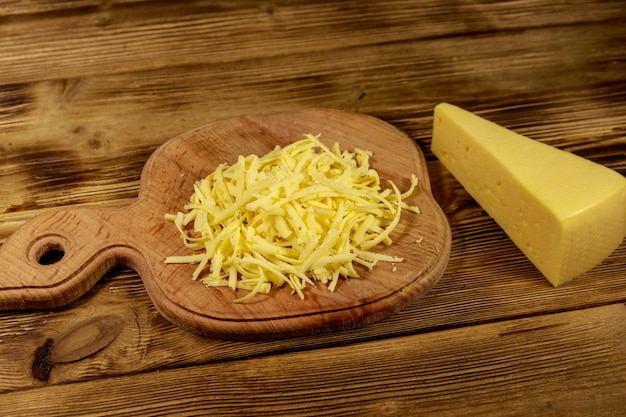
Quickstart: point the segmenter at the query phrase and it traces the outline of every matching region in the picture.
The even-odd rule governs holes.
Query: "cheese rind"
[[[442,103],[435,107],[431,150],[478,203],[500,226],[518,247],[555,287],[567,282],[584,273],[608,257],[623,240],[626,233],[626,178],[613,170],[576,155],[528,138],[448,103]]]

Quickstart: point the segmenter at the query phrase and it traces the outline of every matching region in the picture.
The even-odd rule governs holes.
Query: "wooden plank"
[[[622,75],[624,66],[605,67],[601,64],[624,53],[626,38],[621,46],[607,50],[598,47],[624,35],[618,28],[592,27],[592,34],[575,45],[568,40],[577,36],[578,28],[560,28],[561,38],[547,30],[457,41],[447,39],[325,52],[308,57],[305,65],[297,54],[266,61],[189,68],[180,76],[180,68],[169,68],[141,73],[127,73],[83,79],[14,85],[0,93],[0,127],[3,131],[0,141],[0,239],[5,239],[28,215],[27,211],[72,204],[103,203],[103,199],[128,200],[136,196],[139,176],[144,162],[157,146],[180,133],[215,120],[243,114],[309,107],[332,107],[372,114],[392,123],[417,139],[430,160],[429,141],[433,106],[443,100],[467,106],[494,121],[543,141],[571,150],[618,170],[626,167],[619,150],[626,140],[620,132],[626,112]],[[460,47],[456,55],[463,65],[451,64],[445,57]],[[561,52],[573,58],[567,67],[560,61]],[[563,71],[570,73],[584,72],[589,77],[563,76]],[[496,63],[490,48],[500,50]],[[281,68],[281,76],[273,77],[276,67]],[[380,56],[394,56],[392,60],[380,60]],[[416,55],[424,63],[416,67]],[[534,77],[537,71],[544,73],[545,77]],[[473,74],[469,83],[467,71]],[[559,89],[553,88],[558,79]]]
[[[621,2],[580,2],[564,5],[550,5],[538,0],[517,1],[513,6],[508,2],[476,4],[472,2],[457,2],[444,5],[437,1],[419,2],[398,0],[381,2],[295,2],[275,3],[270,6],[251,2],[242,3],[221,2],[216,5],[193,2],[165,2],[145,3],[140,7],[116,4],[85,9],[84,13],[58,13],[7,21],[0,31],[1,67],[0,84],[9,84],[140,70],[205,63],[217,63],[285,55],[286,50],[292,53],[307,53],[366,45],[467,34],[538,28],[548,25],[574,25],[580,23],[604,23],[607,27],[624,15]]]
[[[167,36],[177,17],[168,17],[162,3],[150,7],[147,14],[120,7],[87,10],[88,19],[76,27],[79,14],[60,11],[43,15],[44,9],[27,11],[18,18],[2,18],[0,42],[13,42],[11,49],[2,49],[3,71],[0,78],[0,205],[0,242],[34,214],[62,205],[91,204],[120,207],[134,201],[141,167],[156,146],[178,133],[216,119],[248,113],[318,106],[361,111],[378,116],[406,130],[428,151],[432,106],[443,99],[465,105],[502,124],[541,140],[579,153],[626,173],[626,160],[623,153],[626,112],[623,56],[626,40],[619,22],[624,15],[623,2],[548,4],[533,1],[472,3],[464,2],[442,7],[435,2],[397,2],[377,19],[377,3],[367,2],[335,11],[337,2],[321,2],[298,10],[296,3],[257,10],[251,1],[242,21],[231,19],[228,8],[202,11],[188,20],[176,39]],[[86,298],[59,312],[0,313],[0,391],[44,386],[241,358],[374,339],[622,301],[624,297],[625,244],[604,263],[569,287],[554,291],[434,159],[428,164],[438,197],[453,224],[455,253],[444,279],[426,299],[385,322],[358,331],[278,342],[230,343],[197,338],[168,324],[153,308],[137,275],[127,272],[108,275]],[[34,378],[30,369],[37,349],[92,320],[104,320],[113,316],[124,326],[116,339],[99,351],[78,361],[53,367],[47,383]],[[212,44],[211,17],[215,12],[239,30],[265,30],[259,40],[272,46],[254,51],[255,41],[223,36]],[[76,50],[61,47],[69,24],[74,24]],[[285,42],[270,30],[288,30],[301,38]],[[311,12],[320,13],[336,26],[319,27]],[[50,44],[28,31],[39,24]],[[192,3],[180,3],[179,16],[194,10]],[[177,51],[178,42],[198,35],[192,43]],[[397,16],[401,31],[389,30]],[[24,49],[34,61],[22,59],[19,48]],[[66,169],[77,175],[59,176]],[[309,26],[294,28],[296,21]]]
[[[4,0],[0,6],[0,16],[6,19],[7,16],[19,16],[40,14],[79,12],[83,9],[94,8],[100,8],[105,9],[114,5],[133,3],[138,3],[151,0],[111,0],[106,2],[95,0],[58,0],[54,1],[44,0],[33,0],[26,2],[18,0]],[[34,16],[27,16],[32,19]]]
[[[626,285],[622,274],[626,267],[626,244],[622,244],[616,253],[600,266],[566,286],[555,289],[526,261],[512,243],[493,238],[497,233],[484,226],[483,235],[475,235],[474,242],[489,241],[489,246],[481,245],[478,251],[470,241],[455,240],[452,244],[465,246],[450,261],[448,271],[435,289],[422,300],[386,320],[357,330],[278,341],[246,342],[227,342],[195,336],[172,325],[157,313],[137,275],[128,271],[112,273],[103,278],[90,292],[67,308],[51,311],[0,314],[0,392],[24,388],[68,383],[150,370],[234,360],[284,351],[296,351],[418,333],[448,328],[460,327],[530,315],[570,310],[618,302],[626,298]],[[31,370],[37,351],[49,339],[56,340],[82,326],[88,321],[108,320],[112,317],[123,326],[118,338],[95,354],[74,362],[54,366],[44,380],[38,379]]]
[[[625,304],[614,304],[595,308],[513,320],[477,326],[310,351],[292,353],[132,375],[0,394],[0,413],[6,416],[17,415],[63,416],[95,414],[134,413],[236,415],[373,415],[471,416],[486,415],[579,415],[612,416],[621,414],[626,404],[626,351]]]
[[[475,105],[483,115],[538,139],[577,151],[624,172],[622,127],[626,112],[621,66],[601,66],[606,59],[618,59],[624,48],[606,51],[602,46],[622,37],[620,28],[591,26],[593,34],[575,45],[568,41],[578,33],[577,28],[559,28],[562,38],[547,29],[465,41],[458,55],[466,65],[451,66],[443,57],[457,45],[453,40],[433,40],[423,43],[394,44],[328,52],[308,57],[314,65],[303,65],[296,55],[268,61],[193,67],[184,76],[174,77],[174,70],[168,68],[140,73],[123,73],[65,83],[45,82],[24,85],[37,100],[22,120],[15,113],[7,118],[0,144],[13,156],[2,160],[2,202],[15,198],[11,212],[2,214],[0,229],[5,237],[32,215],[53,206],[90,203],[121,206],[133,199],[141,166],[156,145],[177,133],[215,118],[263,110],[323,105],[359,110],[377,115],[404,128],[427,149],[432,107],[438,100],[447,99]],[[2,315],[3,348],[1,390],[42,385],[28,370],[37,348],[84,323],[86,312],[94,320],[114,313],[125,323],[137,323],[145,332],[126,333],[98,354],[52,370],[49,384],[69,382],[148,369],[251,356],[289,349],[301,349],[486,322],[519,316],[615,302],[624,299],[624,243],[610,259],[565,289],[553,290],[435,160],[429,163],[434,189],[454,228],[454,254],[443,280],[426,299],[385,322],[357,331],[312,339],[252,344],[231,344],[194,338],[168,324],[155,312],[137,276],[109,276],[86,298],[62,311]],[[518,58],[509,65],[494,66],[487,44]],[[67,176],[58,182],[58,171],[74,167],[73,173],[93,172],[86,176]],[[561,76],[563,72],[572,72],[578,67],[591,77]],[[276,80],[270,76],[277,63],[284,71]],[[559,50],[574,58],[564,68]],[[424,55],[417,71],[413,62],[421,50]],[[14,176],[14,169],[32,168],[32,172]],[[526,85],[512,96],[511,86]],[[119,313],[112,305],[132,307]],[[429,55],[438,51],[440,55],[429,64]],[[143,343],[151,343],[148,355],[142,349]],[[468,71],[474,83],[466,89]],[[380,56],[393,56],[397,59],[380,61]],[[547,75],[539,79],[534,76],[537,70]],[[250,94],[236,93],[245,86]],[[108,300],[100,307],[99,296]],[[38,332],[21,332],[35,327]],[[124,146],[130,139],[134,147]],[[587,138],[594,140],[579,146]]]
[[[389,121],[401,118],[430,116],[433,106],[443,99],[455,101],[510,127],[549,137],[557,144],[563,143],[558,123],[586,123],[619,125],[624,112],[612,107],[624,100],[622,73],[625,65],[604,65],[606,61],[617,60],[626,50],[626,38],[620,28],[590,25],[590,35],[574,45],[570,40],[579,36],[579,28],[560,28],[558,38],[551,29],[457,39],[442,39],[360,47],[356,49],[319,52],[311,55],[295,53],[266,60],[165,68],[159,70],[26,84],[6,85],[0,91],[0,125],[4,133],[0,151],[10,151],[11,145],[39,143],[54,140],[68,145],[79,141],[88,151],[101,154],[114,149],[109,140],[139,141],[143,144],[150,136],[159,135],[151,143],[214,120],[238,115],[308,106],[336,107],[370,113]],[[567,137],[567,142],[582,142],[585,136]],[[578,112],[559,109],[576,103]],[[168,126],[160,126],[161,117],[168,117]],[[608,130],[613,138],[619,137],[619,130]],[[422,127],[421,134],[429,134],[429,124]],[[407,121],[400,126],[416,131]],[[612,119],[594,121],[600,115]],[[562,55],[568,56],[570,62],[563,62]],[[619,43],[615,47],[607,48],[613,42]]]

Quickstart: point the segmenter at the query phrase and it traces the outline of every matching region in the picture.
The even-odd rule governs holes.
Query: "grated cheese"
[[[340,277],[359,278],[355,263],[370,270],[379,262],[402,262],[404,258],[373,252],[373,248],[380,244],[391,245],[390,235],[398,223],[403,209],[419,213],[418,207],[407,205],[404,200],[413,193],[417,184],[416,176],[412,175],[410,189],[402,194],[391,180],[391,188],[382,189],[378,173],[369,166],[370,152],[358,149],[353,152],[342,151],[336,142],[330,149],[319,140],[319,136],[308,134],[302,139],[282,148],[278,146],[262,157],[256,155],[242,156],[231,167],[224,163],[194,185],[194,192],[182,213],[166,214],[165,218],[176,225],[185,244],[195,254],[166,257],[165,263],[198,264],[191,278],[210,286],[249,290],[248,294],[235,301],[244,302],[258,293],[269,293],[272,288],[286,284],[303,299],[302,290],[319,282],[334,290]]]

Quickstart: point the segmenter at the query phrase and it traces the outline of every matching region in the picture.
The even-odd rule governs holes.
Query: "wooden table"
[[[536,0],[504,1],[219,1],[159,2],[142,0],[49,2],[0,2],[0,243],[30,218],[55,208],[80,205],[125,207],[137,198],[140,172],[149,155],[169,138],[210,122],[244,114],[320,107],[362,112],[391,123],[414,139],[426,155],[435,197],[449,219],[453,238],[450,262],[438,285],[425,298],[389,319],[356,330],[284,340],[237,342],[206,339],[181,330],[161,317],[152,305],[136,272],[124,269],[110,271],[91,291],[69,306],[53,310],[0,312],[0,415],[292,415],[453,416],[482,415],[617,416],[626,408],[626,242],[595,269],[556,290],[547,282],[429,151],[433,106],[447,100],[516,131],[626,173],[626,7],[623,1],[544,2]],[[65,339],[64,363],[50,363],[45,349]]]

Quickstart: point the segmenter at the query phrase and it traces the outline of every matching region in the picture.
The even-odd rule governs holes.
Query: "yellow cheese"
[[[523,136],[450,104],[443,103],[435,107],[432,143],[432,151],[470,194],[501,227],[518,247],[555,287],[567,282],[584,273],[608,257],[622,241],[626,233],[626,179],[617,172],[588,160]]]
[[[189,263],[198,264],[192,277],[208,285],[250,290],[249,294],[236,301],[245,301],[257,293],[265,293],[286,283],[303,298],[302,288],[320,281],[332,291],[340,277],[359,277],[353,262],[371,269],[378,261],[401,262],[403,258],[372,252],[378,244],[391,244],[390,234],[396,226],[403,210],[418,212],[417,207],[407,205],[404,200],[413,192],[418,180],[413,175],[410,189],[402,194],[391,181],[391,188],[383,189],[377,172],[369,166],[369,152],[357,149],[353,152],[341,151],[337,143],[329,149],[315,136],[306,134],[304,138],[283,148],[277,147],[266,155],[239,156],[234,166],[220,165],[209,175],[195,184],[195,191],[183,212],[166,215],[166,219],[175,222],[186,246],[198,252],[194,254],[168,257],[165,263]]]

